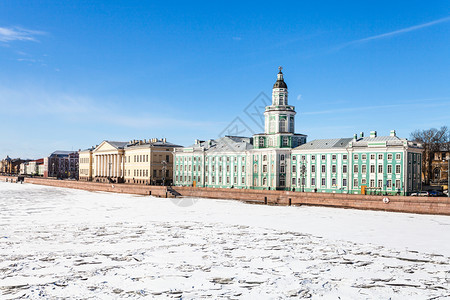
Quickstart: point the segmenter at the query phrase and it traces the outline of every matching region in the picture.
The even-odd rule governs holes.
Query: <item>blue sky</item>
[[[245,113],[261,99],[261,91],[270,97],[278,66],[282,66],[289,89],[289,103],[296,106],[296,132],[309,135],[308,140],[319,138],[350,137],[355,133],[377,130],[379,135],[387,135],[391,129],[396,129],[399,136],[408,137],[413,130],[450,125],[450,7],[447,1],[312,1],[254,2],[228,1],[223,3],[191,1],[187,2],[167,1],[1,1],[0,6],[0,116],[2,127],[0,131],[0,156],[37,158],[45,156],[55,150],[76,150],[98,144],[104,139],[121,141],[158,137],[186,146],[196,139],[216,138],[238,123],[248,134],[261,131],[257,123]]]

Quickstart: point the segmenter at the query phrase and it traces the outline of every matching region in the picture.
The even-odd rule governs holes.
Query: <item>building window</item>
[[[375,187],[375,181],[376,180],[372,179],[370,181],[370,187]]]
[[[235,165],[234,168],[234,173],[237,173],[237,165]]]
[[[336,160],[336,155],[334,153],[332,156],[332,160]]]
[[[230,157],[227,157],[227,162],[230,162]]]
[[[226,172],[228,173],[230,171],[230,167],[228,164],[226,167]]]
[[[378,173],[383,173],[383,165],[379,164],[381,165],[378,165]]]
[[[263,161],[267,161],[267,155],[263,155]]]
[[[375,165],[370,165],[370,173],[374,174],[375,172]]]
[[[283,146],[288,146],[289,145],[288,141],[288,137],[283,137]]]
[[[336,173],[336,165],[332,165],[332,173]]]
[[[396,174],[400,174],[401,172],[401,165],[399,164],[397,165],[396,166]]]
[[[284,161],[285,157],[283,153],[282,155],[281,153],[280,160]]]
[[[383,187],[383,180],[378,180],[378,187],[381,188]]]
[[[336,178],[332,178],[332,186],[336,186]]]
[[[263,179],[263,185],[266,186],[267,184],[267,179],[265,176]]]
[[[343,165],[343,173],[347,173],[347,165]]]
[[[386,184],[387,188],[391,188],[392,186],[392,180],[387,180],[387,186]]]
[[[242,166],[242,173],[246,172],[245,171],[245,166]]]
[[[311,178],[311,185],[314,186],[315,186],[315,178]]]
[[[267,173],[267,165],[263,165],[263,172],[266,173]]]
[[[215,176],[212,176],[212,182],[214,185],[215,181]]]
[[[234,180],[234,184],[237,184],[237,177],[235,175]]]
[[[383,154],[378,154],[378,159],[381,160],[383,159]]]
[[[367,155],[366,154],[362,154],[361,157],[362,160],[366,160],[367,159]]]
[[[395,185],[396,188],[399,189],[401,188],[400,181],[401,180],[396,180]]]
[[[342,182],[342,186],[346,187],[347,185],[347,180],[345,177]]]
[[[387,168],[387,172],[388,174],[392,174],[392,165],[388,165]]]
[[[280,167],[280,173],[285,173],[285,167],[286,166],[282,165]]]
[[[316,167],[317,166],[313,165],[311,167],[311,172],[314,173],[315,173],[316,169],[315,171]]]
[[[327,166],[323,165],[321,167],[321,172],[324,173],[326,172],[326,167]]]
[[[367,165],[362,165],[361,168],[361,173],[366,174],[367,170]]]
[[[222,172],[222,167],[223,166],[219,165],[219,172]]]
[[[227,184],[230,184],[230,177],[227,176],[226,181]]]
[[[325,178],[321,178],[321,185],[324,186],[326,185],[326,179]]]
[[[345,153],[343,156],[343,160],[347,160],[347,155]]]
[[[326,159],[326,156],[325,155],[321,155],[321,159],[324,160]]]
[[[353,185],[354,187],[358,187],[358,179],[354,179]]]
[[[361,179],[361,184],[364,185],[367,183],[367,180],[364,178]]]
[[[282,132],[286,132],[286,120],[284,119],[280,119],[279,122],[279,131]]]
[[[296,172],[296,168],[295,164],[292,168],[292,172],[295,173]]]
[[[358,173],[358,165],[354,165],[353,171],[354,173]]]
[[[316,156],[314,155],[312,155],[311,158],[313,161],[315,160]]]
[[[296,178],[293,177],[292,180],[292,185],[296,185]]]
[[[387,158],[388,160],[392,160],[393,156],[392,154],[387,154]]]
[[[358,154],[354,154],[354,158],[353,156],[354,160],[358,160]]]
[[[396,156],[396,160],[401,160],[401,154],[397,153]]]
[[[306,160],[306,156],[304,155],[302,155],[302,161],[305,161]]]
[[[370,157],[371,160],[375,160],[375,154],[371,154]]]
[[[294,161],[296,161],[296,156],[294,154],[292,157],[293,162]]]
[[[243,176],[241,179],[241,184],[243,185],[245,183],[245,179]]]
[[[257,164],[254,164],[254,173],[257,173]]]

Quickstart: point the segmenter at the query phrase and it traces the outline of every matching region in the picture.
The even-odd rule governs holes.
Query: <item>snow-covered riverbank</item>
[[[227,297],[282,298],[290,296],[328,298],[428,298],[450,294],[450,217],[312,207],[280,207],[244,204],[236,201],[204,199],[193,199],[194,205],[186,207],[176,205],[175,200],[119,194],[99,193],[24,184],[14,184],[0,182],[0,296],[12,298],[23,295],[34,297],[139,297],[145,295],[158,297],[209,298]]]

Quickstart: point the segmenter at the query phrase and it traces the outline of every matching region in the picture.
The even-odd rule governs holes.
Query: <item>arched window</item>
[[[434,181],[435,180],[440,180],[441,177],[441,173],[440,168],[435,168],[433,174]]]

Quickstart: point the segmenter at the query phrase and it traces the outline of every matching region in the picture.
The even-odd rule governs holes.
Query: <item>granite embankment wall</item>
[[[172,187],[173,190],[186,197],[197,197],[223,199],[231,199],[260,204],[279,205],[306,205],[361,209],[370,210],[377,210],[412,213],[450,215],[450,199],[446,197],[418,197],[396,196],[386,196],[389,200],[388,203],[383,202],[385,196],[365,195],[322,193],[307,193],[287,191],[228,189],[189,187]],[[29,183],[52,186],[79,189],[91,191],[98,191],[144,195],[150,195],[160,197],[174,197],[164,186],[150,186],[127,184],[113,184],[86,182],[65,180],[57,180],[38,178],[25,178],[25,182]],[[0,176],[1,181],[16,179],[15,177],[10,177]]]

